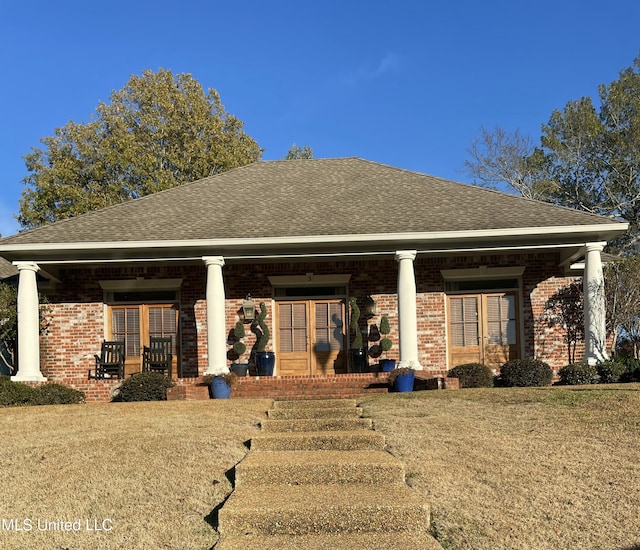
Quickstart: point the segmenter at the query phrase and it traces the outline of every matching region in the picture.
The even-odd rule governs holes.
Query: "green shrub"
[[[16,406],[33,404],[34,400],[35,388],[23,383],[11,381],[9,377],[3,376],[0,379],[0,406]]]
[[[510,387],[515,386],[519,387],[542,386],[550,385],[553,377],[553,371],[546,362],[532,358],[507,361],[500,369],[500,374],[496,381],[499,386]]]
[[[574,363],[565,366],[560,369],[558,373],[560,378],[560,384],[565,385],[576,385],[596,383],[599,378],[596,367],[583,363]]]
[[[493,375],[490,369],[486,365],[479,363],[467,363],[455,367],[448,372],[448,376],[459,379],[460,388],[470,388],[493,387]]]
[[[0,377],[0,406],[15,406],[38,405],[63,404],[70,404],[81,403],[85,401],[85,395],[81,392],[60,384],[44,384],[36,387],[32,387],[23,383],[11,381],[9,377]]]
[[[598,364],[596,368],[598,373],[600,383],[617,383],[626,375],[628,370],[627,366],[624,362],[616,360],[607,360]]]
[[[121,384],[117,391],[113,401],[125,402],[142,401],[158,401],[167,399],[167,389],[174,385],[172,381],[159,372],[142,372],[127,379]]]
[[[632,357],[623,357],[615,361],[620,362],[625,366],[625,371],[621,375],[619,381],[622,382],[640,382],[640,360]]]
[[[33,396],[34,400],[34,404],[42,405],[63,404],[70,404],[85,403],[85,394],[82,392],[57,383],[53,383],[51,384],[45,384],[36,388]]]

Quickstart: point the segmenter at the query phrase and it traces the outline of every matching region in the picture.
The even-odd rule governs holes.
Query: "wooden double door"
[[[482,363],[493,369],[498,369],[507,361],[519,357],[519,320],[517,294],[513,292],[497,292],[448,296],[449,368],[466,363]]]
[[[276,331],[277,335],[276,346],[277,374],[298,376],[342,373],[346,372],[347,366],[345,347],[345,299],[333,298],[331,299],[301,299],[276,301]]]
[[[179,314],[177,304],[128,304],[109,306],[109,329],[110,339],[125,341],[125,376],[142,371],[142,350],[144,346],[148,346],[150,337],[170,337],[172,341],[172,371],[175,375],[178,371],[178,330]]]

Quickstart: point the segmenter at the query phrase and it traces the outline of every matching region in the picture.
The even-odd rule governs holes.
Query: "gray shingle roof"
[[[4,258],[0,257],[0,281],[14,276],[18,274],[17,268]]]
[[[258,162],[152,195],[16,235],[3,240],[1,244],[28,244],[247,238],[270,237],[375,234],[411,232],[433,232],[611,224],[617,221],[577,211],[356,158]]]

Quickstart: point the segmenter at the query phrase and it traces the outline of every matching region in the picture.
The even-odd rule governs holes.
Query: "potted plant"
[[[238,321],[235,326],[234,331],[234,336],[236,340],[233,344],[233,351],[239,358],[246,352],[246,346],[242,340],[246,333],[245,334],[244,324],[240,321]],[[230,368],[231,371],[238,376],[247,376],[248,364],[246,363],[233,363]]]
[[[361,373],[365,371],[365,353],[363,347],[363,343],[362,334],[359,326],[360,310],[357,304],[356,298],[352,297],[350,300],[351,314],[350,325],[351,331],[354,335],[349,352],[351,361],[351,371],[355,373]]]
[[[215,375],[206,375],[203,379],[204,383],[208,384],[210,388],[210,396],[215,399],[225,399],[230,397],[231,391],[231,386],[235,383],[237,376],[232,372]]]
[[[383,315],[381,319],[379,331],[383,336],[379,343],[380,349],[385,355],[385,359],[380,359],[379,363],[383,372],[390,372],[395,368],[396,360],[387,358],[387,352],[392,348],[392,341],[387,337],[390,333],[390,326],[387,314]]]
[[[415,366],[413,361],[402,361],[398,364],[398,368],[393,369],[390,373],[388,378],[389,382],[397,392],[409,392],[413,391],[413,388],[415,376]]]
[[[275,353],[271,351],[266,351],[266,346],[270,338],[270,332],[265,320],[267,315],[267,311],[265,303],[261,301],[260,306],[260,314],[258,317],[257,321],[261,331],[258,341],[256,351],[256,365],[259,376],[272,376],[275,363]]]

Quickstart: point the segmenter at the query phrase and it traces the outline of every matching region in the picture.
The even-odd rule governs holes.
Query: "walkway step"
[[[302,419],[325,418],[347,418],[360,417],[362,414],[362,408],[351,407],[349,408],[329,408],[327,407],[315,408],[308,407],[299,409],[293,408],[270,409],[268,412],[268,419]]]
[[[277,420],[269,419],[262,421],[261,426],[263,432],[297,432],[320,431],[324,430],[333,431],[343,431],[365,429],[372,429],[372,420],[369,418],[323,418],[321,419],[297,419]]]
[[[398,484],[373,485],[345,484],[338,490],[330,486],[316,485],[282,486],[275,490],[273,485],[237,487],[219,513],[219,528],[221,536],[238,535],[298,535],[326,533],[409,531],[418,532],[429,532],[429,506],[406,485]]]
[[[251,441],[251,450],[264,451],[295,451],[332,450],[348,451],[355,450],[383,450],[386,444],[384,435],[378,432],[363,430],[356,431],[327,431],[301,433],[293,432],[280,432],[269,434],[260,434],[253,437]]]
[[[354,533],[299,535],[295,536],[281,535],[268,536],[260,535],[249,535],[228,537],[224,539],[215,546],[216,550],[340,550],[344,549],[355,550],[405,550],[409,549],[426,550],[442,550],[442,546],[432,537],[428,534],[423,532],[393,532],[371,533],[358,532]]]
[[[373,483],[377,484],[394,483],[402,484],[405,480],[404,467],[400,461],[385,451],[367,451],[346,452],[342,451],[281,451],[249,453],[236,468],[235,479],[236,486],[272,484],[292,485],[315,484]]]
[[[338,408],[353,409],[357,404],[355,399],[325,399],[321,400],[290,400],[274,401],[272,409],[300,409],[311,408],[315,409],[322,408],[329,408],[334,409]]]

